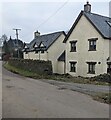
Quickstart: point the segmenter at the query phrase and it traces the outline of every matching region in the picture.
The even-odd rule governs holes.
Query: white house
[[[66,35],[65,32],[62,31],[48,34],[42,35],[38,32],[38,31],[34,33],[34,38],[30,43],[25,45],[24,50],[24,59],[42,60],[43,60],[47,61],[49,61],[47,60],[52,61],[53,73],[57,73],[64,74],[65,70],[64,64],[65,56],[64,56],[65,44],[64,45],[63,41]],[[64,57],[64,60],[63,58]]]
[[[72,75],[73,76],[79,76],[90,77],[106,73],[111,72],[111,18],[103,16],[93,13],[91,13],[91,5],[87,2],[86,6],[85,4],[84,7],[84,11],[81,11],[71,28],[68,33],[65,39],[64,38],[64,43],[66,43],[66,58],[65,62],[66,66],[66,73],[68,73]]]

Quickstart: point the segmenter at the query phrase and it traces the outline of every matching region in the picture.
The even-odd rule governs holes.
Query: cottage
[[[111,71],[111,18],[103,16],[93,13],[91,13],[91,6],[88,1],[86,5],[84,5],[84,11],[81,11],[76,20],[69,31],[65,39],[64,38],[64,43],[66,43],[66,73],[68,73],[72,75],[73,76],[77,76],[92,77],[101,74],[107,73]]]
[[[34,38],[30,43],[25,45],[24,48],[24,59],[30,59],[39,60],[52,61],[53,73],[65,74],[64,73],[64,61],[60,59],[61,54],[64,52],[65,48],[65,43],[64,45],[63,41],[66,35],[65,32],[62,31],[48,34],[42,35],[38,32],[38,31],[34,33]]]

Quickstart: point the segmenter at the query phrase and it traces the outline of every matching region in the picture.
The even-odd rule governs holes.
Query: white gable
[[[45,44],[41,43],[40,47],[44,47],[44,45]]]
[[[26,44],[25,46],[25,49],[28,48]]]
[[[36,43],[34,46],[35,48],[39,46],[37,45]]]

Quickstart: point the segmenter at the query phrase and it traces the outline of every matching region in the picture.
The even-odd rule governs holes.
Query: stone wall
[[[29,71],[40,74],[41,75],[48,74],[52,74],[52,65],[51,61],[47,61],[37,60],[21,59],[10,59],[8,62],[9,64],[17,68],[24,70]]]

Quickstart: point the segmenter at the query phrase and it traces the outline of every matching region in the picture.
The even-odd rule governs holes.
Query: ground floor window
[[[88,74],[95,74],[95,68],[96,62],[87,62],[88,66]]]
[[[110,73],[111,75],[111,62],[108,62],[107,65],[107,73]]]
[[[76,63],[78,62],[70,62],[70,72],[76,72]]]

